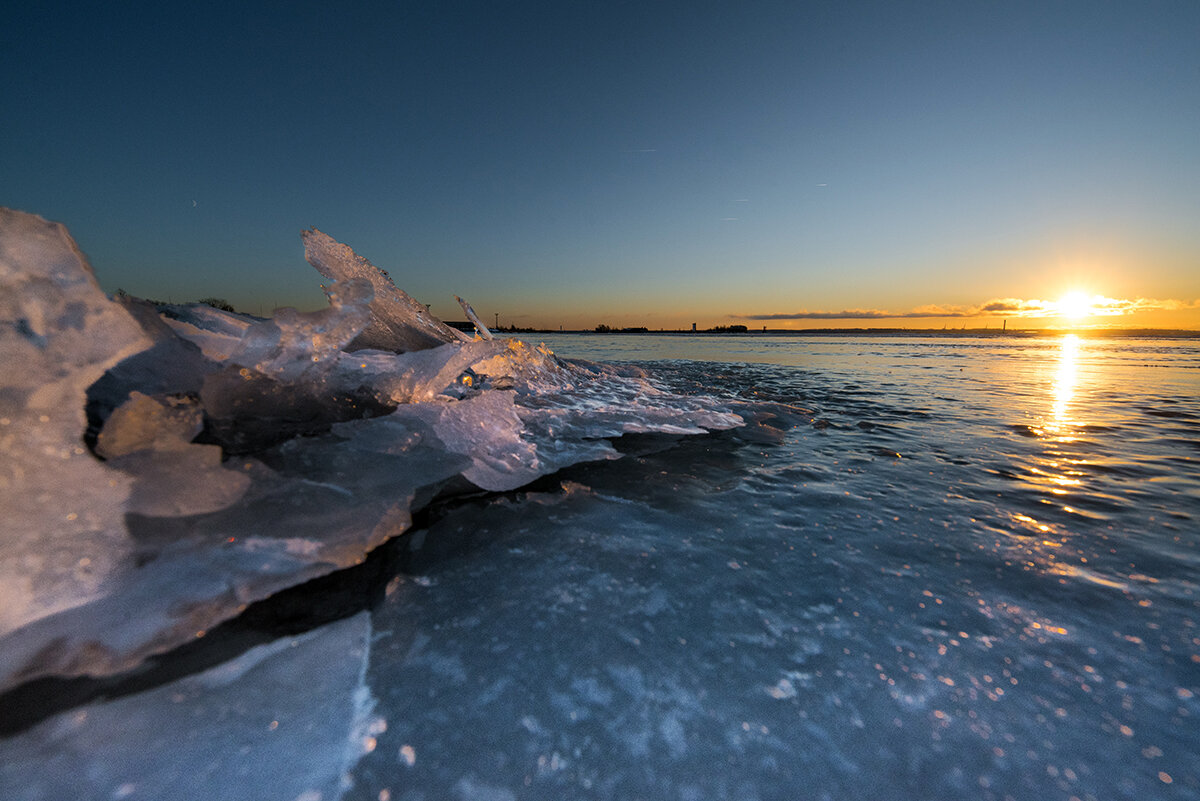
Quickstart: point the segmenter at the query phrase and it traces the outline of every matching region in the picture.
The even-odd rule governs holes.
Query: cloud
[[[1162,300],[1142,298],[1128,300],[1107,298],[1100,296],[1094,296],[1090,301],[1090,313],[1094,315],[1107,316],[1116,316],[1146,311],[1176,311],[1189,309],[1200,308],[1200,300],[1191,302],[1176,300]]]
[[[951,306],[927,305],[903,312],[874,309],[852,309],[837,311],[801,311],[788,313],[730,314],[732,318],[762,321],[783,320],[849,320],[1014,317],[1046,318],[1061,316],[1060,301],[1036,299],[996,298],[974,306]],[[1115,299],[1097,295],[1089,299],[1088,315],[1102,317],[1119,316],[1148,311],[1173,311],[1200,308],[1200,301],[1161,300],[1144,298],[1132,299]]]
[[[1045,311],[1047,305],[1045,301],[1013,299],[993,299],[979,307],[979,314],[1010,314],[1019,315],[1029,312]]]
[[[1109,298],[1101,295],[1094,295],[1086,299],[1087,316],[1098,317],[1123,316],[1139,312],[1158,311],[1176,311],[1200,307],[1200,301],[1189,302],[1171,299],[1165,300],[1144,298],[1128,299]],[[996,299],[981,306],[977,316],[995,315],[1004,314],[1019,317],[1050,317],[1059,316],[1063,310],[1061,301],[1042,300]]]
[[[889,312],[877,310],[844,310],[835,312],[824,312],[820,311],[812,312],[806,311],[791,313],[757,314],[747,315],[730,315],[735,318],[754,320],[784,320],[807,319],[888,319],[898,316]]]
[[[978,316],[973,313],[954,308],[926,306],[909,311],[899,313],[875,309],[856,309],[837,311],[803,311],[791,313],[756,314],[743,314],[729,315],[736,318],[754,320],[793,320],[806,319],[827,320],[931,318],[964,317]]]

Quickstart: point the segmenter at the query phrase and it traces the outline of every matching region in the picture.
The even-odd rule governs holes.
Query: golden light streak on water
[[[1073,419],[1071,403],[1074,397],[1078,374],[1078,362],[1080,347],[1080,340],[1075,334],[1064,335],[1060,348],[1059,361],[1054,379],[1051,417],[1046,430],[1057,437],[1059,441],[1071,441],[1072,428],[1080,424],[1078,420]]]

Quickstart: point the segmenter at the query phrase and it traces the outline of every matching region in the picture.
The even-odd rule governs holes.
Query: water
[[[672,389],[738,398],[755,424],[743,431],[679,440],[646,437],[625,444],[622,460],[571,468],[531,488],[435,510],[422,523],[404,569],[372,614],[374,636],[366,679],[384,725],[351,775],[348,799],[535,798],[661,799],[926,798],[1096,799],[1200,798],[1200,594],[1200,348],[1195,340],[1036,338],[558,336],[545,339],[562,356],[639,363]]]

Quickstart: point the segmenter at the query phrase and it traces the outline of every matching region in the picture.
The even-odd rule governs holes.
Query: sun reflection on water
[[[1071,441],[1072,429],[1080,423],[1072,417],[1071,401],[1074,397],[1078,371],[1077,366],[1080,347],[1079,338],[1073,334],[1067,334],[1063,339],[1060,348],[1058,368],[1054,378],[1052,411],[1051,417],[1046,426],[1047,433],[1054,435],[1061,441]]]
[[[1081,343],[1076,335],[1065,335],[1060,345],[1057,366],[1053,375],[1050,389],[1051,405],[1048,413],[1036,430],[1040,438],[1056,445],[1065,445],[1078,442],[1077,432],[1084,423],[1080,418],[1076,394]],[[1061,500],[1082,484],[1083,473],[1080,469],[1083,461],[1054,446],[1029,468],[1033,482]],[[1069,506],[1065,506],[1066,512],[1076,512]]]
[[[1056,362],[1050,362],[1044,404],[1040,422],[1032,428],[1044,446],[1025,463],[1025,483],[1038,499],[1036,506],[1009,513],[1011,530],[1018,535],[1023,556],[1029,568],[1066,578],[1078,579],[1107,586],[1118,586],[1112,579],[1091,568],[1087,559],[1072,542],[1073,525],[1080,517],[1090,517],[1071,502],[1085,487],[1087,457],[1080,449],[1085,446],[1084,432],[1086,411],[1080,408],[1079,386],[1082,343],[1076,335],[1065,335],[1058,345]]]

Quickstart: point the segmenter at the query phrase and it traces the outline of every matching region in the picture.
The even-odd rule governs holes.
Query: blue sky
[[[304,263],[298,231],[315,225],[389,271],[398,284],[448,318],[457,319],[454,292],[468,298],[486,319],[546,326],[729,324],[768,315],[793,315],[770,325],[824,326],[844,312],[974,314],[993,299],[1052,300],[1071,290],[1142,304],[1128,324],[1200,325],[1200,2],[1053,2],[1025,3],[364,3],[348,9],[307,3],[28,5],[10,13],[0,37],[5,156],[0,163],[0,202],[67,223],[107,289],[180,301],[216,294],[254,313],[281,304],[320,307],[319,275]]]

